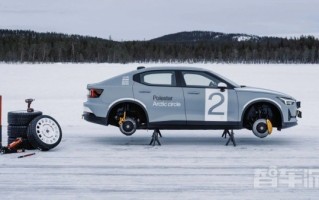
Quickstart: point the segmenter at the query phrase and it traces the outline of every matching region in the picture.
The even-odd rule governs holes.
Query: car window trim
[[[188,72],[197,74],[202,73],[206,74],[207,75],[217,79],[218,80],[220,80],[220,82],[224,82],[228,87],[225,89],[234,89],[234,86],[228,82],[221,78],[213,74],[206,71],[202,71],[188,70],[178,70],[178,74],[180,75],[176,76],[179,78],[180,87],[189,88],[205,88],[214,89],[218,89],[218,87],[214,88],[216,87],[202,86],[187,86],[183,75],[183,72]]]
[[[176,75],[177,75],[175,70],[151,70],[153,71],[148,71],[139,73],[134,75],[133,80],[143,85],[155,87],[178,87],[178,85]],[[174,85],[157,84],[152,84],[146,83],[141,81],[141,76],[144,75],[151,74],[155,74],[157,73],[172,73],[175,77],[174,76],[175,81]],[[135,77],[136,75],[136,79]]]

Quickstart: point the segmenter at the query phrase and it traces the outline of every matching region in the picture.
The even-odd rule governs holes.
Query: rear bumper
[[[92,113],[87,112],[83,112],[82,117],[85,120],[89,122],[98,124],[107,126],[107,119],[102,117],[98,117],[96,116]]]

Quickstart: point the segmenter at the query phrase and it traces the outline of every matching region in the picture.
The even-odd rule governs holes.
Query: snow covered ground
[[[91,124],[81,119],[82,103],[86,98],[86,84],[100,81],[133,69],[141,64],[15,64],[1,64],[0,65],[0,93],[3,97],[4,144],[6,141],[6,113],[13,110],[26,109],[25,99],[31,97],[37,99],[32,106],[57,119],[63,130],[63,139],[59,146],[47,152],[33,151],[36,155],[21,159],[17,158],[18,154],[0,155],[0,199],[73,199],[77,198],[86,199],[277,199],[317,199],[319,195],[319,138],[318,108],[319,90],[319,65],[251,65],[201,64],[177,64],[183,66],[197,66],[213,70],[231,79],[240,84],[261,87],[280,91],[291,95],[302,102],[303,117],[297,126],[280,132],[276,131],[270,136],[264,139],[257,138],[248,130],[236,131],[237,147],[225,146],[226,139],[221,138],[222,131],[163,131],[162,146],[148,146],[152,131],[138,131],[131,137],[123,136],[117,128]],[[273,186],[255,176],[261,174],[259,170],[266,171],[265,177],[274,181]],[[145,66],[157,66],[169,64],[145,64]],[[258,184],[268,186],[259,188]]]

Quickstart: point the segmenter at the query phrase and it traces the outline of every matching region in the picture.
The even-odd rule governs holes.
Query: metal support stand
[[[162,135],[159,129],[158,132],[158,133],[161,138],[162,138]]]
[[[227,133],[230,134],[228,129],[225,129],[222,135],[222,137],[227,138]]]
[[[2,147],[2,125],[0,125],[0,150]]]
[[[161,144],[158,137],[159,134],[161,138],[162,137],[160,132],[159,129],[155,129],[152,135],[152,139],[149,145],[151,145],[155,146],[157,141],[158,145],[162,145]]]
[[[230,133],[228,129],[225,129],[222,135],[222,137],[226,138],[228,134],[229,136],[229,138],[226,144],[227,147],[230,141],[231,142],[232,142],[234,147],[235,146],[236,146],[235,138],[234,137],[234,133],[232,129]]]
[[[21,153],[25,152],[25,149],[10,149],[7,147],[2,147],[1,149],[1,153],[4,154],[17,153]]]
[[[2,97],[0,94],[0,150],[2,147]]]

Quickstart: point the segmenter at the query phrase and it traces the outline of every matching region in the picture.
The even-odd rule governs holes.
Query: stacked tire
[[[33,149],[39,149],[43,151],[46,151],[55,147],[59,144],[62,138],[62,131],[60,126],[56,120],[49,116],[43,115],[41,111],[28,112],[26,111],[12,111],[8,113],[8,145],[14,141],[18,138],[22,138],[22,144],[18,147],[21,148],[30,150]]]

